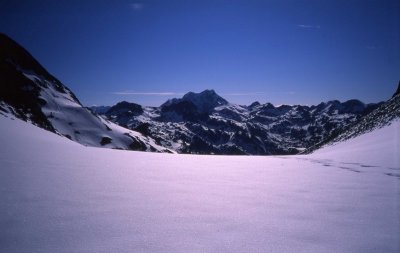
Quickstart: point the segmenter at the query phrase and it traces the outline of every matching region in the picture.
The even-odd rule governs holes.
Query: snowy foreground
[[[88,148],[18,120],[13,120],[0,116],[0,252],[353,252],[400,252],[400,201],[399,122],[344,143],[329,147],[308,156],[265,157],[231,156],[201,156],[147,153],[96,148]]]

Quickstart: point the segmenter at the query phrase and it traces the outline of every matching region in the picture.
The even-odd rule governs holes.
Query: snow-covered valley
[[[364,252],[400,252],[400,230],[399,207],[400,203],[399,120],[395,121],[390,125],[355,138],[320,150],[311,155],[295,156],[209,156],[147,153],[86,147],[17,119],[12,120],[0,115],[0,225],[0,252]]]

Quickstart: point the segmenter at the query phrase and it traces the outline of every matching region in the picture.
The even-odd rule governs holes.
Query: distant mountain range
[[[348,126],[371,112],[382,104],[365,104],[357,100],[350,100],[342,103],[338,101],[331,101],[314,106],[290,105],[275,106],[269,103],[263,104],[255,102],[249,106],[232,104],[221,97],[213,90],[206,90],[200,93],[189,92],[181,98],[169,100],[159,107],[144,107],[135,103],[121,102],[107,109],[103,107],[90,107],[93,111],[100,114],[105,118],[117,124],[139,132],[154,139],[158,144],[181,153],[211,154],[249,154],[256,155],[295,154],[322,141],[335,133],[340,132]]]
[[[313,106],[293,105],[275,106],[269,103],[263,104],[255,102],[248,106],[230,103],[212,90],[206,90],[200,93],[189,92],[181,98],[175,98],[167,101],[159,107],[149,107],[124,101],[110,107],[106,106],[85,108],[71,91],[42,67],[28,52],[4,34],[0,34],[0,114],[9,117],[16,117],[85,145],[90,146],[147,151],[204,154],[232,154],[261,155],[294,154],[315,149],[327,143],[350,137],[360,132],[356,128],[363,128],[363,131],[386,124],[399,116],[399,89],[387,103],[365,104],[358,100],[350,100],[345,102],[331,101]]]

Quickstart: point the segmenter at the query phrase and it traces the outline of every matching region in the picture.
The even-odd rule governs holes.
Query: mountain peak
[[[199,93],[191,92],[186,93],[183,97],[182,99],[188,98],[199,97],[209,97],[207,98],[214,97],[218,97],[222,99],[224,99],[218,95],[215,91],[216,90],[211,89],[207,89]]]
[[[252,108],[253,108],[257,106],[260,106],[261,105],[259,101],[256,101],[254,102],[247,107]]]
[[[143,109],[141,105],[135,103],[131,103],[126,101],[121,101],[123,102],[119,102],[115,105],[110,108],[106,113],[107,114],[114,114],[119,113],[119,114],[123,113],[127,114],[128,113],[134,115],[141,115],[139,114],[143,113]]]
[[[208,89],[198,93],[190,92],[186,94],[182,97],[182,100],[192,102],[197,108],[200,112],[208,112],[212,111],[215,107],[228,104],[228,101],[227,101],[216,93],[213,89],[208,90]]]
[[[215,95],[218,96],[218,94],[214,91],[216,90],[211,89],[207,89],[203,91],[199,94]]]

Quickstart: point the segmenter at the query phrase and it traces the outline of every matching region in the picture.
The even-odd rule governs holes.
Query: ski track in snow
[[[400,168],[393,168],[389,167],[366,164],[365,164],[354,162],[340,162],[332,160],[326,159],[315,159],[298,157],[294,159],[298,159],[300,161],[305,161],[309,162],[313,164],[321,165],[325,167],[330,167],[336,169],[340,169],[347,170],[351,172],[362,173],[378,173],[390,176],[398,177],[400,180],[400,174],[394,173],[393,172],[399,171],[400,173]]]
[[[400,252],[399,175],[398,149],[393,149],[393,138],[381,139],[399,127],[398,123],[352,141],[327,148],[311,155],[266,157],[258,156],[203,156],[149,153],[85,147],[16,119],[14,120],[0,116],[0,252],[223,252]],[[365,147],[363,138],[369,140],[376,138],[377,148],[387,156],[384,160],[375,155],[374,147]],[[357,151],[356,145],[364,147]]]

